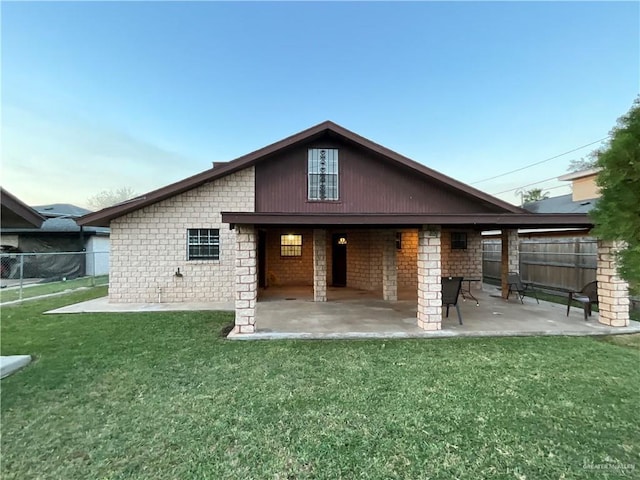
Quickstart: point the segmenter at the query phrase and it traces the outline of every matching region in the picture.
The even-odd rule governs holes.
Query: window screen
[[[220,246],[219,235],[219,229],[188,229],[188,260],[210,259],[219,260],[219,250]]]

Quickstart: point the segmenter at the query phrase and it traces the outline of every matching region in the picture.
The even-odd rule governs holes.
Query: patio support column
[[[442,319],[441,272],[441,234],[440,227],[427,225],[420,229],[418,233],[418,245],[417,266],[418,288],[417,326],[425,330],[440,330]]]
[[[511,272],[519,273],[519,238],[517,229],[503,229],[501,232],[501,284],[502,298],[506,299],[508,292],[508,274]]]
[[[326,230],[322,229],[313,229],[313,260],[314,302],[327,302],[327,244],[326,240],[327,236]]]
[[[382,230],[381,232],[383,244],[383,277],[382,281],[383,285],[383,300],[388,301],[397,301],[397,267],[396,254],[395,231],[391,230]]]
[[[598,239],[597,273],[599,310],[599,322],[606,325],[613,326],[629,326],[629,302],[628,283],[618,276],[617,264],[615,256],[617,251],[622,247],[622,243],[614,241],[605,241]]]
[[[257,260],[256,251],[257,239],[256,232],[253,225],[236,225],[235,291],[235,333],[254,333],[256,329],[255,324],[255,319],[257,295]]]

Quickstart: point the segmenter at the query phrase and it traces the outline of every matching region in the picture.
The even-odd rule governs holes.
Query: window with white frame
[[[219,260],[220,248],[220,244],[219,229],[188,229],[187,233],[188,241],[187,252],[188,256],[188,260]]]
[[[338,159],[338,149],[315,148],[308,150],[308,199],[317,201],[332,200],[339,200]]]

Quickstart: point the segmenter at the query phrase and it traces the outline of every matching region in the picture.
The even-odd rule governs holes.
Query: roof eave
[[[27,223],[37,228],[39,228],[45,220],[45,218],[5,189],[0,187],[0,196],[1,204],[13,212],[17,216],[23,219]]]
[[[478,228],[489,228],[502,227],[506,228],[533,227],[539,228],[562,227],[593,228],[593,221],[585,214],[515,214],[511,213],[497,214],[339,214],[298,214],[276,213],[230,212],[222,212],[223,223],[236,224],[325,226],[373,225],[383,226],[406,225],[426,225],[430,224],[446,226],[472,226]]]

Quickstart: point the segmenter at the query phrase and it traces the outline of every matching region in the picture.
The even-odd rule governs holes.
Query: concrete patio
[[[381,293],[347,288],[328,288],[328,302],[313,302],[312,287],[279,287],[261,291],[257,305],[256,318],[257,332],[251,335],[230,333],[229,338],[245,340],[272,339],[391,338],[425,338],[467,336],[473,337],[494,336],[570,335],[571,336],[640,333],[640,323],[631,321],[629,327],[611,327],[598,323],[597,311],[585,323],[582,309],[573,306],[567,318],[566,306],[543,301],[538,305],[534,299],[525,297],[523,305],[513,296],[508,302],[503,300],[497,287],[485,284],[482,291],[473,291],[473,295],[479,300],[479,306],[471,299],[464,301],[461,296],[459,303],[464,325],[459,325],[455,308],[451,308],[448,319],[443,317],[442,330],[428,332],[416,327],[416,316],[417,304],[414,291],[398,291],[398,302],[387,302],[380,299]]]
[[[566,317],[566,305],[556,304],[525,297],[523,305],[514,296],[508,301],[503,300],[497,287],[485,284],[482,291],[472,291],[480,305],[471,299],[459,301],[464,325],[459,325],[455,308],[450,309],[449,319],[443,317],[442,330],[429,332],[416,327],[416,292],[404,290],[398,292],[398,302],[381,301],[381,293],[350,288],[328,288],[328,302],[313,302],[313,287],[273,287],[260,292],[256,313],[257,332],[252,334],[230,334],[228,338],[240,340],[283,339],[425,338],[458,337],[561,335],[576,336],[640,333],[640,322],[630,321],[629,327],[611,327],[598,323],[597,311],[585,323],[582,308],[574,307]],[[49,311],[48,314],[76,313],[190,311],[233,311],[234,303],[208,302],[159,303],[109,303],[107,296]]]

